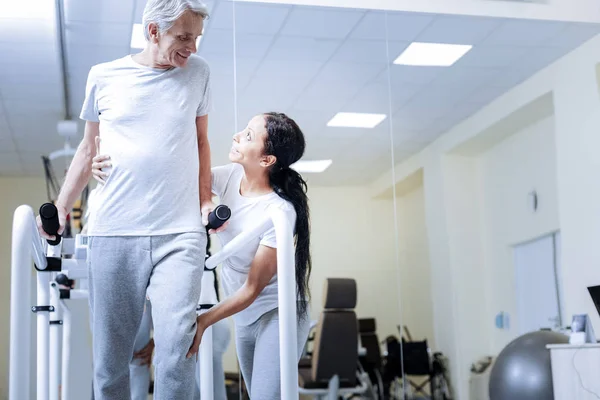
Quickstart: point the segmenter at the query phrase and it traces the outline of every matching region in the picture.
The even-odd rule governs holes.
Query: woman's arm
[[[275,248],[260,245],[252,262],[248,276],[244,285],[230,297],[213,307],[208,311],[197,317],[197,332],[193,343],[187,355],[188,358],[197,353],[202,335],[205,329],[219,321],[239,312],[250,306],[275,275],[277,271],[277,252]]]

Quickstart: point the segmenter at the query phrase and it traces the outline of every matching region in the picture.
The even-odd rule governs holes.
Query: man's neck
[[[161,64],[159,61],[158,52],[154,49],[147,46],[143,51],[139,53],[132,56],[134,60],[138,63],[144,66],[152,68],[165,69],[170,69],[172,66]]]

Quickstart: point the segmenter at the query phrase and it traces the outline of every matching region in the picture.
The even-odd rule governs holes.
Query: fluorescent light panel
[[[345,112],[338,112],[327,124],[327,126],[332,127],[341,127],[364,128],[374,128],[386,118],[385,114],[354,113]]]
[[[415,42],[410,44],[406,50],[394,61],[394,64],[414,66],[436,66],[447,67],[452,65],[466,54],[473,47],[470,45],[444,44],[434,43],[427,43]]]
[[[143,31],[143,24],[133,24],[132,31],[130,47],[133,49],[144,49],[146,46],[146,42]],[[199,48],[201,40],[203,36],[199,36],[197,40],[197,48]],[[204,28],[203,31],[204,34]]]
[[[300,173],[321,173],[325,171],[332,164],[332,160],[322,160],[302,161],[302,160],[290,165],[293,169]]]
[[[36,19],[45,19],[44,23],[50,21],[54,22],[53,16],[55,13],[55,2],[44,0],[32,0],[27,2],[6,0],[0,0],[0,19],[22,19],[33,20],[34,23]]]
[[[142,49],[146,47],[146,41],[143,32],[143,25],[141,24],[134,24],[132,29],[131,42],[130,47],[136,49]]]

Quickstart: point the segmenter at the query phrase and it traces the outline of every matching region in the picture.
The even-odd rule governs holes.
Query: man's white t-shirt
[[[267,214],[267,206],[277,206],[285,211],[292,227],[296,226],[296,213],[292,204],[280,197],[274,192],[256,197],[245,197],[240,194],[240,184],[244,174],[243,167],[238,164],[230,164],[212,169],[212,190],[220,199],[220,203],[228,206],[231,210],[230,223],[226,229],[218,234],[221,244],[225,245],[245,229],[250,229],[264,219]],[[275,228],[271,224],[271,228],[255,239],[249,242],[240,250],[223,262],[220,276],[222,286],[227,297],[232,295],[243,286],[247,279],[251,264],[260,245],[277,248]],[[236,323],[240,325],[249,325],[256,321],[261,315],[278,307],[278,294],[277,275],[275,275],[251,305],[233,316]]]
[[[112,165],[106,183],[97,187],[87,233],[92,236],[157,235],[186,232],[206,232],[201,221],[199,198],[199,165],[196,124],[196,117],[207,115],[211,107],[209,65],[199,56],[191,55],[185,68],[159,69],[142,66],[128,56],[92,67],[89,73],[85,98],[80,117],[87,121],[100,122],[100,153],[110,155]]]

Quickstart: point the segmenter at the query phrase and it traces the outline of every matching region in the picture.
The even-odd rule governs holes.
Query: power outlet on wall
[[[510,323],[509,314],[503,311],[501,311],[501,312],[497,314],[495,320],[495,324],[498,329],[501,329],[508,330],[510,326]]]

